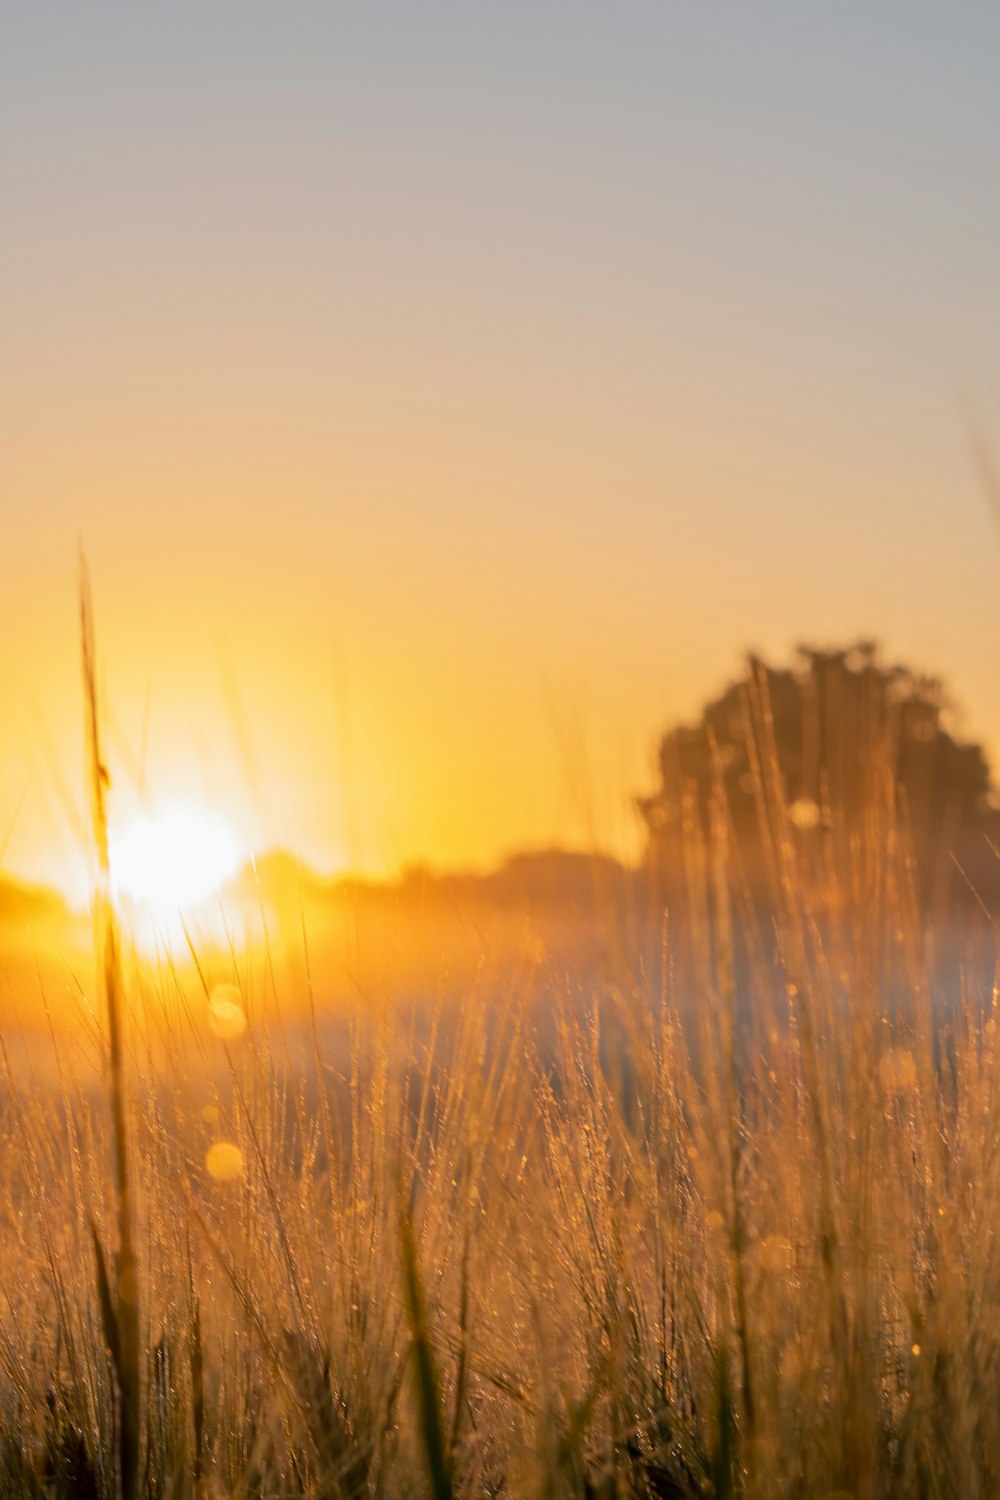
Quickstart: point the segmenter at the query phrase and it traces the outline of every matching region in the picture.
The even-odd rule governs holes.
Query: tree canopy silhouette
[[[773,835],[764,784],[780,788],[789,827],[800,842],[855,838],[871,818],[889,809],[912,843],[920,892],[926,897],[946,864],[953,874],[957,863],[970,880],[996,882],[1000,867],[988,841],[996,838],[998,816],[993,806],[990,770],[981,746],[958,741],[948,727],[952,716],[940,680],[899,665],[884,665],[873,642],[863,641],[842,649],[826,650],[801,645],[792,664],[776,668],[751,654],[745,675],[706,706],[697,725],[674,728],[660,744],[658,788],[637,802],[648,829],[650,861],[669,886],[681,877],[685,840],[697,826],[708,832],[713,786],[722,786],[741,862],[751,879],[764,854],[764,841]]]

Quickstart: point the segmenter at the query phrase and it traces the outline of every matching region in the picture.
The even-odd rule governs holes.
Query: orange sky
[[[730,677],[747,644],[783,655],[794,641],[879,636],[892,654],[946,674],[976,731],[1000,746],[994,659],[1000,636],[1000,544],[970,457],[962,405],[972,399],[1000,452],[1000,95],[1000,24],[989,8],[881,5],[820,14],[764,5],[723,18],[694,7],[588,8],[569,19],[522,8],[384,7],[366,17],[248,5],[235,14],[35,6],[11,18],[0,70],[3,325],[0,340],[0,824],[6,869],[81,890],[82,744],[75,587],[77,538],[90,556],[112,742],[112,818],[126,828],[140,803],[135,764],[145,739],[146,801],[217,807],[243,848],[287,844],[324,869],[392,870],[411,860],[486,865],[518,846],[555,842],[635,850],[629,794],[650,784],[657,734]]]

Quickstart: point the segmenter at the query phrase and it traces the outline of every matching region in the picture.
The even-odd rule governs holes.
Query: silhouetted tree
[[[953,872],[957,860],[973,880],[996,879],[997,862],[987,842],[996,826],[988,764],[980,745],[959,743],[947,727],[947,702],[939,680],[898,665],[883,666],[874,643],[863,641],[844,649],[822,650],[802,645],[792,665],[778,669],[751,655],[745,676],[707,705],[697,726],[676,728],[663,737],[659,757],[660,783],[653,794],[637,802],[649,831],[649,859],[668,892],[682,889],[686,839],[699,827],[707,834],[713,785],[722,784],[742,865],[750,880],[763,864],[764,842],[774,835],[774,799],[762,794],[762,783],[779,788],[793,835],[801,845],[833,840],[849,844],[874,819],[895,816],[912,842],[921,896],[931,896],[945,866]]]

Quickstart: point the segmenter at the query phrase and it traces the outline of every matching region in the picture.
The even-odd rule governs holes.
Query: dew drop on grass
[[[205,1157],[206,1168],[210,1176],[217,1181],[222,1182],[234,1181],[243,1175],[244,1161],[242,1150],[231,1141],[216,1141],[209,1149]]]
[[[215,986],[211,993],[208,1006],[208,1026],[213,1035],[224,1041],[233,1040],[242,1035],[246,1028],[247,1022],[240,992],[234,984],[224,983]]]
[[[818,805],[811,797],[800,797],[793,802],[789,810],[791,821],[799,831],[808,831],[813,829],[820,823],[820,809]]]

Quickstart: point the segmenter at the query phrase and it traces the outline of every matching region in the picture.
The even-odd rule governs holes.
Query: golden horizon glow
[[[248,8],[234,29],[195,7],[157,7],[126,27],[112,9],[22,6],[0,57],[4,197],[0,585],[0,869],[86,902],[86,808],[76,593],[77,538],[91,564],[112,815],[123,827],[147,805],[211,805],[244,848],[287,848],[318,871],[390,876],[408,864],[487,869],[518,849],[556,845],[636,856],[642,840],[633,800],[655,784],[658,737],[731,682],[748,647],[780,663],[794,646],[879,638],[889,657],[939,675],[968,713],[968,734],[1000,748],[995,659],[1000,626],[996,533],[969,442],[969,405],[1000,453],[1000,200],[995,192],[1000,104],[993,68],[1000,14],[956,15],[886,4],[789,10],[769,0],[719,21],[710,7],[648,7],[629,17],[586,3],[572,26],[557,7],[524,17],[506,8],[395,7],[390,28],[372,7]]]

